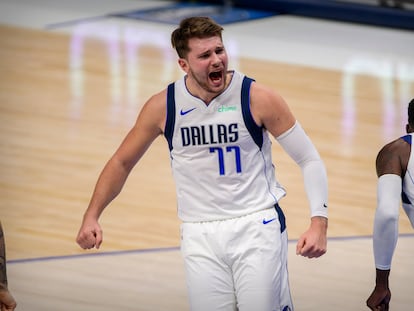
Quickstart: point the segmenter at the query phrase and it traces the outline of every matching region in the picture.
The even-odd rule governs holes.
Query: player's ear
[[[183,58],[179,58],[178,61],[178,63],[180,67],[184,72],[188,73],[189,69],[189,66],[187,61]]]

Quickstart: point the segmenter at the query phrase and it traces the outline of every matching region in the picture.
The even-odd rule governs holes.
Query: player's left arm
[[[325,166],[319,154],[314,145],[292,113],[289,107],[285,101],[279,94],[268,88],[253,82],[251,90],[251,108],[253,116],[257,124],[263,126],[275,137],[278,142],[294,161],[300,166],[303,176],[305,189],[310,205],[311,219],[311,223],[309,228],[300,238],[297,245],[297,254],[310,258],[322,256],[327,250],[328,207],[327,209],[328,191],[327,176]]]
[[[406,169],[409,155],[410,146],[400,138],[384,146],[379,152],[376,159],[376,169],[378,178],[377,185],[377,205],[375,213],[373,233],[373,245],[376,268],[382,270],[390,270],[392,257],[396,246],[398,235],[398,227],[399,211],[402,189],[402,179]],[[406,158],[407,160],[401,161]]]
[[[402,188],[402,179],[405,174],[411,149],[411,146],[401,139],[397,139],[383,147],[379,152],[376,159],[376,169],[378,177],[377,186],[377,205],[375,213],[373,233],[373,246],[376,271],[375,287],[366,302],[368,307],[372,310],[377,310],[378,306],[387,311],[391,298],[391,292],[389,286],[389,277],[391,268],[391,264],[398,238],[398,230],[399,211]]]

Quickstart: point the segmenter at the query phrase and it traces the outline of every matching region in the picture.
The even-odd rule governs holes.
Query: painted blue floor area
[[[278,13],[273,11],[265,10],[248,9],[222,5],[215,5],[199,3],[177,3],[179,4],[170,5],[165,7],[161,7],[114,14],[109,15],[113,17],[121,17],[135,19],[139,19],[152,22],[156,22],[177,25],[184,18],[195,16],[209,16],[217,22],[223,25],[268,17],[277,15]]]
[[[261,1],[251,0],[239,0],[235,2],[237,6],[251,8],[266,10],[286,14],[331,20],[395,28],[410,30],[414,30],[414,13],[413,4],[407,1],[399,6],[377,2],[370,3],[362,1],[341,1],[319,0],[265,0]],[[208,1],[209,2],[218,2],[213,0]]]
[[[393,7],[382,5],[370,5],[359,3],[320,0],[306,1],[289,0],[287,1],[237,1],[233,6],[231,1],[210,1],[200,2],[182,2],[164,7],[144,9],[109,15],[115,17],[121,17],[176,25],[184,18],[192,16],[209,16],[222,25],[274,16],[282,14],[286,14],[326,19],[388,27],[410,30],[414,30],[414,10],[401,7]]]

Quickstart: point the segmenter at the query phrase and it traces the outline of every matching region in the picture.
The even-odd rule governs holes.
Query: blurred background
[[[164,138],[157,139],[130,176],[121,194],[102,215],[101,222],[104,232],[104,242],[100,250],[84,251],[74,241],[99,173],[134,122],[142,106],[149,97],[183,75],[177,64],[177,57],[170,45],[170,34],[182,17],[208,14],[224,25],[224,40],[230,59],[230,66],[277,90],[285,99],[316,145],[327,166],[329,182],[330,220],[328,254],[317,260],[305,260],[294,255],[295,243],[309,224],[309,211],[299,169],[274,142],[274,161],[279,180],[287,188],[287,196],[280,202],[287,218],[289,237],[289,261],[292,293],[297,310],[327,310],[366,310],[365,301],[373,287],[375,277],[371,241],[376,199],[375,156],[385,143],[404,134],[408,102],[414,97],[414,1],[311,1],[182,1],[90,0],[57,1],[47,0],[0,0],[0,217],[5,233],[10,288],[18,303],[18,310],[32,311],[43,310],[188,310],[186,292],[179,247],[179,221],[176,214],[175,189],[170,170],[168,148]],[[392,269],[393,310],[409,311],[414,303],[410,285],[414,278],[414,234],[407,217],[401,212],[400,233]]]

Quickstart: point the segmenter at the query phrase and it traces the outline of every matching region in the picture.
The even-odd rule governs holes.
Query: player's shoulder
[[[257,82],[253,82],[255,83],[252,83],[250,92],[251,100],[256,102],[260,104],[260,103],[265,104],[284,104],[286,103],[284,99],[278,91],[268,85],[261,83]]]
[[[379,153],[387,153],[385,152],[392,153],[398,153],[408,149],[411,147],[411,135],[406,135],[395,139],[386,144],[380,149]]]
[[[164,108],[165,110],[165,104],[167,96],[167,88],[165,88],[160,91],[156,93],[149,97],[149,98],[145,104],[145,106],[149,106],[153,108],[158,108],[156,109]]]
[[[165,101],[165,99],[167,95],[167,88],[165,88],[156,93],[151,96],[149,100],[152,101]]]
[[[164,119],[166,114],[166,107],[167,89],[163,89],[157,93],[153,94],[144,104],[139,114],[140,114],[141,118],[146,118],[149,120],[158,120],[155,122],[160,122],[162,121],[159,121]]]
[[[384,145],[379,151],[376,159],[376,163],[377,169],[384,170],[392,166],[397,167],[403,167],[403,171],[405,171],[411,152],[411,146],[403,136],[396,139]]]

